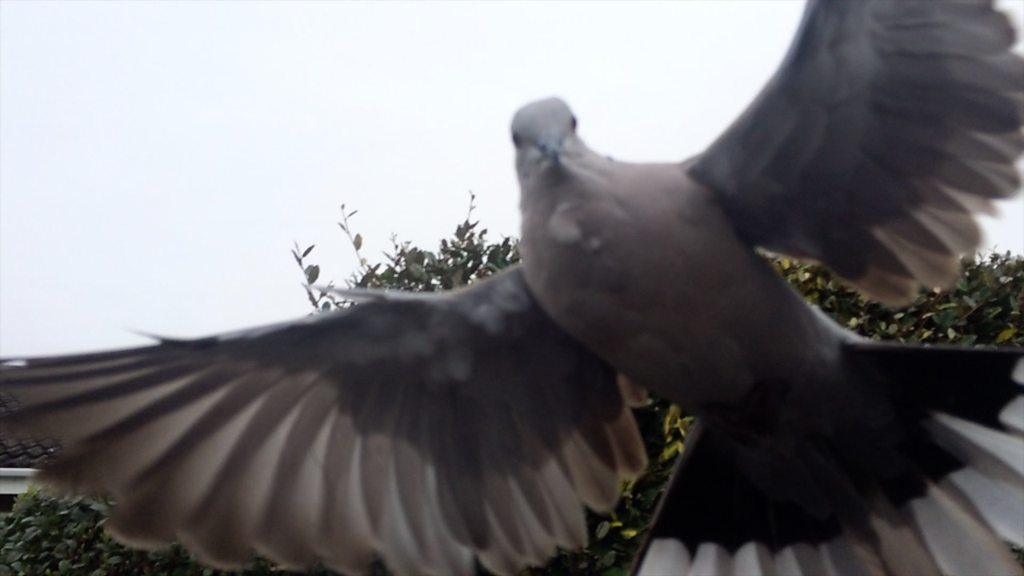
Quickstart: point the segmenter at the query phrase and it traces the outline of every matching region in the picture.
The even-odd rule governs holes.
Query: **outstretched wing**
[[[1024,546],[1024,350],[917,346],[853,340],[841,348],[849,380],[843,385],[820,383],[832,399],[809,404],[786,392],[777,400],[791,411],[785,418],[779,406],[759,401],[747,407],[739,422],[734,404],[701,417],[687,436],[685,448],[657,512],[634,574],[645,576],[672,574],[773,574],[853,576],[880,575],[1024,574],[1003,541]],[[828,421],[827,430],[809,433],[806,424],[811,417]],[[797,405],[808,410],[796,418]]]
[[[117,502],[107,528],[126,543],[158,547],[178,538],[204,561],[223,568],[244,565],[255,551],[288,568],[307,567],[318,561],[344,572],[365,572],[376,553],[397,573],[466,574],[474,571],[474,556],[495,573],[512,573],[526,564],[541,564],[559,547],[583,546],[587,535],[580,503],[606,510],[618,499],[618,478],[636,475],[645,467],[644,445],[610,368],[561,331],[537,306],[517,268],[458,292],[439,295],[375,296],[351,309],[260,329],[109,353],[8,361],[0,369],[0,391],[13,397],[19,408],[3,422],[5,430],[54,438],[63,444],[58,457],[42,473],[43,480],[69,490],[109,492]]]
[[[932,287],[949,285],[956,279],[959,256],[977,249],[981,236],[973,214],[992,210],[991,201],[1014,196],[1021,182],[1014,163],[1024,149],[1021,93],[1024,89],[1024,60],[1010,51],[1016,36],[1006,16],[994,10],[991,1],[876,0],[859,2],[810,0],[796,39],[779,70],[740,118],[691,166],[690,175],[716,192],[743,239],[768,249],[825,263],[865,294],[894,305],[911,299],[920,283]]]

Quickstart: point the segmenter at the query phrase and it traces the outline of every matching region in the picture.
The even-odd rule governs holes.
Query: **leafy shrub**
[[[79,498],[55,498],[33,491],[23,495],[16,500],[12,511],[4,516],[0,524],[0,576],[19,575],[133,576],[137,575],[204,576],[213,574],[212,570],[195,565],[182,547],[176,546],[166,551],[151,553],[125,548],[106,535],[102,528],[109,505],[104,501]],[[264,570],[250,572],[254,574],[270,573]]]
[[[894,311],[867,301],[840,284],[826,269],[781,258],[771,259],[776,269],[808,299],[844,325],[870,338],[916,342],[1024,346],[1024,259],[1006,253],[964,262],[963,276],[949,292],[923,292],[911,306]],[[129,550],[114,542],[100,530],[107,508],[106,502],[83,499],[57,499],[30,492],[19,499],[13,512],[0,519],[0,576],[11,574],[125,575],[136,574],[209,575],[222,573],[193,564],[180,546],[152,553]],[[646,444],[651,467],[643,477],[623,485],[623,495],[617,508],[608,516],[588,515],[591,544],[586,550],[563,552],[544,567],[524,571],[524,575],[588,575],[617,576],[626,574],[677,456],[682,451],[691,419],[665,400],[655,398],[635,413]],[[392,246],[380,262],[370,263],[362,254],[362,237],[351,229],[349,219],[355,213],[343,211],[340,226],[359,257],[359,268],[347,283],[351,286],[426,291],[450,289],[489,275],[518,261],[516,241],[508,237],[493,242],[472,218],[472,203],[469,217],[433,252],[392,238]],[[293,256],[305,276],[307,297],[315,311],[326,311],[347,305],[318,285],[320,266],[307,262],[315,247],[294,247]],[[244,575],[257,576],[274,573],[272,566],[256,559]],[[373,571],[384,573],[379,564]],[[311,574],[327,574],[319,569]]]

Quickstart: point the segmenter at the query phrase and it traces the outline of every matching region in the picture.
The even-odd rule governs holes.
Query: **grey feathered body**
[[[704,405],[738,401],[762,381],[819,384],[840,374],[839,346],[852,336],[807,303],[736,235],[712,193],[688,177],[685,164],[629,164],[603,158],[579,144],[561,157],[562,169],[554,178],[536,174],[523,180],[522,213],[522,250],[527,281],[543,308],[562,326],[637,383],[697,411]]]

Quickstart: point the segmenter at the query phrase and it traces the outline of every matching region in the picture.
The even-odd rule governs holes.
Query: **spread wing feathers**
[[[993,10],[990,1],[940,2],[889,0],[854,2],[810,0],[796,39],[782,65],[751,106],[690,168],[691,176],[717,192],[739,235],[752,244],[826,264],[865,294],[893,305],[910,300],[920,284],[937,288],[955,281],[959,256],[973,251],[981,240],[974,213],[992,211],[992,201],[1015,196],[1021,183],[1014,163],[1024,150],[1022,93],[1024,89],[1024,59],[1010,51],[1016,36],[1006,16]]]
[[[617,500],[619,478],[637,475],[646,464],[638,429],[609,367],[559,330],[538,308],[517,269],[458,292],[440,295],[377,297],[351,309],[275,326],[196,340],[163,340],[156,346],[100,354],[7,361],[0,372],[0,392],[13,397],[18,409],[4,420],[4,432],[51,437],[63,444],[59,457],[42,472],[42,480],[67,490],[111,493],[117,503],[107,529],[127,543],[154,548],[178,539],[211,566],[243,566],[255,551],[288,568],[306,568],[318,561],[346,573],[365,573],[377,554],[396,572],[410,574],[471,574],[476,557],[494,573],[511,574],[527,564],[541,565],[559,547],[583,546],[587,538],[580,502],[603,511]]]
[[[735,434],[706,417],[687,439],[687,447],[660,506],[638,567],[639,576],[761,574],[856,576],[862,575],[1023,574],[1003,541],[1024,545],[1024,373],[1024,355],[1021,351],[919,348],[855,342],[845,349],[852,369],[866,377],[856,385],[884,399],[887,407],[845,395],[848,413],[860,423],[845,433],[843,420],[832,421],[834,435],[751,440]]]

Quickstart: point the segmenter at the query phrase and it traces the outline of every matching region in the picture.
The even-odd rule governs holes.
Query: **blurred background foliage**
[[[811,302],[850,329],[872,339],[946,344],[1024,346],[1024,258],[1006,253],[964,261],[963,274],[951,291],[923,291],[910,307],[894,310],[867,301],[844,286],[824,268],[766,254],[778,271]],[[122,576],[137,575],[218,575],[226,573],[198,566],[179,546],[157,552],[132,551],[114,542],[102,530],[108,502],[78,498],[59,499],[33,491],[17,499],[13,511],[0,517],[0,575],[52,575]],[[590,546],[584,550],[563,552],[544,567],[525,570],[523,576],[572,575],[625,576],[677,457],[683,450],[691,419],[665,400],[654,398],[635,413],[646,443],[650,464],[647,474],[622,486],[622,497],[616,510],[608,516],[589,514]],[[472,198],[468,216],[434,251],[392,238],[391,247],[378,261],[364,257],[361,236],[352,229],[351,219],[356,213],[343,207],[339,228],[360,258],[358,270],[343,284],[354,287],[430,291],[455,289],[518,262],[517,242],[511,238],[492,239],[473,217]],[[329,292],[332,282],[322,283],[314,246],[294,247],[292,255],[303,274],[305,295],[315,313],[326,312],[349,305]],[[243,574],[255,576],[277,572],[267,563],[257,558]],[[372,569],[374,574],[387,574],[379,564]],[[324,570],[314,570],[311,574],[330,574]]]

